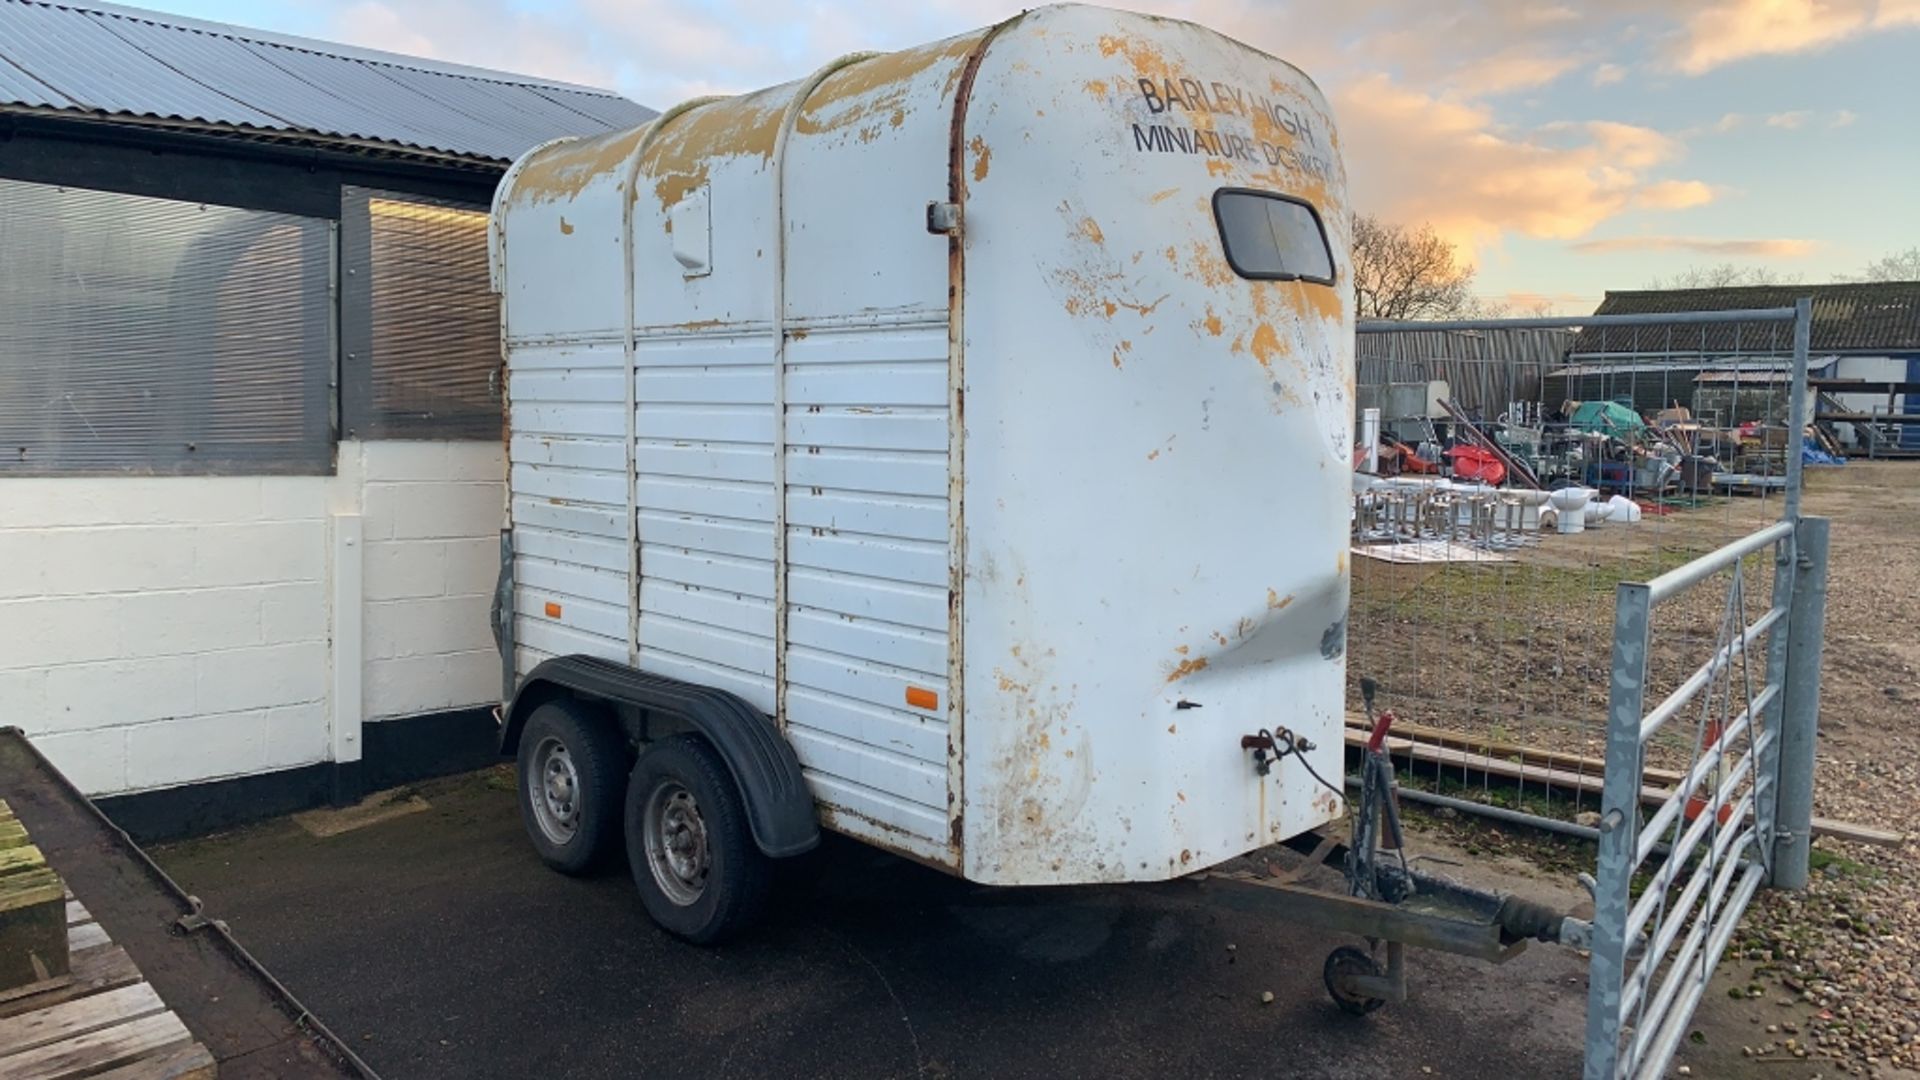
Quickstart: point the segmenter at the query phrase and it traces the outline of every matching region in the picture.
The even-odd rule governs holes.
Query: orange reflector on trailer
[[[545,603],[544,607],[545,615],[550,618],[559,618],[562,614],[562,605],[556,602],[549,601]]]
[[[905,699],[908,706],[929,710],[938,709],[938,696],[936,692],[923,688],[909,686],[905,692]]]

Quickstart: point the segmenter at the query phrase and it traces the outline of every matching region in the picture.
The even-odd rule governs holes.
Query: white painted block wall
[[[495,442],[376,442],[363,445],[364,717],[370,722],[498,701],[501,688],[501,663],[491,635],[489,613],[499,568],[499,532],[503,518],[504,449]]]
[[[486,611],[495,576],[504,457],[491,443],[342,443],[334,477],[67,477],[0,480],[0,722],[19,726],[83,791],[101,796],[358,757],[358,726],[364,718],[395,717],[493,701],[500,689]],[[363,533],[359,620],[342,620],[334,601],[340,570],[333,557],[338,522],[358,517]],[[337,627],[361,624],[360,640],[337,655],[361,658],[359,702],[337,701],[335,664]],[[336,755],[335,737],[354,735]]]

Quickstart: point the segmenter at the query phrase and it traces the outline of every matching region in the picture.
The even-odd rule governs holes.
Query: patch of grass
[[[1682,548],[1658,548],[1577,565],[1503,564],[1454,564],[1437,567],[1408,568],[1368,566],[1357,575],[1351,600],[1356,621],[1397,618],[1431,625],[1452,626],[1483,623],[1491,614],[1535,612],[1587,604],[1610,607],[1619,582],[1646,580],[1691,561],[1699,552]]]
[[[1809,862],[1810,870],[1817,873],[1828,873],[1844,876],[1862,878],[1874,876],[1870,868],[1836,853],[1825,851],[1818,847],[1812,847],[1809,854]]]

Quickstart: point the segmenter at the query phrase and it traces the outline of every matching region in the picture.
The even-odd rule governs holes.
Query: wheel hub
[[[570,750],[559,739],[550,736],[541,741],[534,753],[532,783],[537,786],[530,801],[536,822],[545,836],[555,844],[565,844],[577,833],[580,821],[579,774]]]
[[[643,826],[649,868],[656,883],[669,900],[681,906],[692,905],[703,894],[710,865],[709,839],[703,816],[691,792],[677,781],[663,780],[648,795]]]

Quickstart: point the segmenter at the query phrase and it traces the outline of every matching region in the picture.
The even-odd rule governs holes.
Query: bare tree
[[[1691,267],[1668,278],[1655,277],[1650,279],[1645,287],[1651,290],[1702,289],[1732,287],[1801,284],[1803,279],[1798,275],[1784,274],[1767,267],[1744,267],[1728,261],[1721,264]]]
[[[1361,214],[1354,221],[1353,271],[1358,317],[1365,319],[1414,319],[1464,315],[1476,309],[1471,289],[1475,268],[1460,259],[1454,245],[1438,236],[1428,224],[1416,230]]]
[[[1866,282],[1901,282],[1920,281],[1920,245],[1886,256],[1868,263],[1860,276],[1856,280]]]

